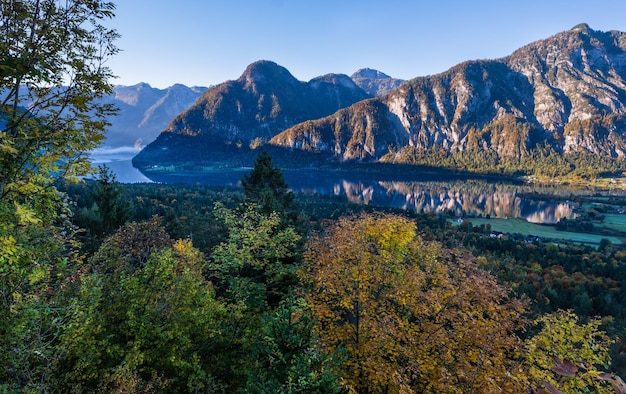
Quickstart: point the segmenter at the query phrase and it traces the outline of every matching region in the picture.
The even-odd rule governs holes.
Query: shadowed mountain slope
[[[156,140],[145,148],[134,160],[135,165],[144,166],[154,163],[178,163],[183,162],[224,160],[235,154],[244,152],[252,146],[262,144],[287,128],[307,120],[321,118],[370,96],[360,88],[346,75],[330,74],[302,82],[293,77],[287,69],[269,61],[261,61],[251,64],[237,80],[225,82],[207,90],[195,104],[175,118]]]

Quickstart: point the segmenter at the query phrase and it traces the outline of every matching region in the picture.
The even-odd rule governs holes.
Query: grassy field
[[[600,224],[599,226],[615,229],[626,232],[626,214],[619,214],[615,213],[613,214],[605,214],[604,217],[605,218],[604,223]]]
[[[469,220],[473,226],[490,225],[492,231],[498,231],[507,234],[514,234],[533,235],[539,237],[552,239],[556,241],[561,240],[577,243],[587,244],[593,246],[598,246],[602,238],[607,239],[612,243],[616,245],[622,245],[625,243],[623,239],[617,237],[611,236],[581,233],[558,231],[553,226],[549,226],[531,223],[521,219],[503,219],[493,218],[489,219],[481,218],[471,218]],[[626,215],[606,215],[605,223],[602,226],[614,228],[619,227],[622,229],[626,228]]]

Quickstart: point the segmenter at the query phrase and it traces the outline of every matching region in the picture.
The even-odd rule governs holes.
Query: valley
[[[283,173],[291,190],[299,195],[341,200],[351,203],[447,216],[453,224],[461,217],[476,227],[485,226],[491,230],[514,236],[535,236],[547,240],[586,244],[597,247],[604,238],[616,245],[626,244],[626,214],[617,211],[626,203],[626,190],[617,181],[583,185],[539,183],[530,184],[513,177],[453,173],[434,169],[418,169],[410,168],[398,172],[397,168],[366,166],[337,167],[333,169],[284,169]],[[241,178],[250,168],[222,169],[208,168],[203,171],[179,172],[174,167],[142,172],[134,168],[128,156],[123,160],[112,160],[105,164],[114,172],[121,183],[151,183],[177,185],[204,185],[212,187],[238,188]],[[557,224],[562,220],[574,221],[592,211],[603,210],[594,224],[585,229],[581,226],[559,229]]]
[[[0,215],[0,393],[376,393],[625,392],[626,348],[618,341],[626,334],[626,32],[594,30],[585,23],[516,49],[503,58],[463,61],[440,73],[403,80],[366,67],[350,75],[329,73],[302,82],[272,60],[253,61],[240,76],[208,87],[174,85],[161,90],[144,81],[133,86],[112,85],[116,72],[107,66],[109,58],[127,50],[114,44],[121,36],[110,23],[117,7],[112,1],[3,1],[0,28]],[[192,67],[192,54],[215,53],[206,45],[228,39],[227,34],[210,34],[213,23],[201,24],[200,44],[175,58]],[[161,60],[132,62],[143,74],[168,63],[169,43],[154,47]],[[150,6],[128,16],[148,27]],[[172,38],[176,32],[168,16],[155,22]],[[181,71],[168,67],[170,77]]]

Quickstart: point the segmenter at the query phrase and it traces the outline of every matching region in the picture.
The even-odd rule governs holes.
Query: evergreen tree
[[[257,205],[259,209],[263,214],[268,215],[273,212],[277,213],[284,219],[291,217],[295,214],[294,197],[293,193],[289,191],[288,186],[280,169],[273,166],[271,156],[264,150],[257,158],[251,172],[243,176],[241,182],[244,189],[245,199],[245,203],[253,203]]]
[[[98,166],[98,171],[93,198],[96,205],[97,225],[95,229],[96,234],[100,237],[112,234],[115,231],[129,219],[130,215],[130,206],[123,200],[121,190],[115,175],[106,165]]]
[[[304,300],[291,296],[284,299],[274,311],[264,316],[262,320],[262,334],[253,346],[252,353],[254,367],[248,371],[248,375],[246,391],[250,393],[266,394],[309,393],[337,393],[342,390],[338,382],[339,375],[332,364],[333,360],[323,352],[319,351],[318,339],[314,332],[314,321],[308,306]]]

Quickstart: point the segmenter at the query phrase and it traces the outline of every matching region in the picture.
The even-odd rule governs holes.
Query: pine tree
[[[98,224],[96,232],[98,236],[103,236],[110,235],[128,220],[130,216],[130,206],[123,200],[121,190],[115,175],[106,165],[98,166],[98,171],[95,189],[93,193],[93,198],[96,205],[97,220]]]
[[[273,212],[277,213],[284,219],[294,213],[295,209],[294,204],[294,195],[288,188],[281,170],[273,166],[272,159],[270,155],[264,150],[256,159],[253,168],[250,173],[244,175],[241,181],[244,191],[246,203],[255,203],[263,214],[268,215]]]

